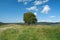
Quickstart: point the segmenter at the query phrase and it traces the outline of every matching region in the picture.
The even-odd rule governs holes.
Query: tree
[[[0,22],[0,26],[4,24],[3,22]]]
[[[37,19],[35,15],[31,12],[27,12],[25,13],[24,14],[24,18],[23,19],[25,23],[29,24],[33,24],[37,23]]]

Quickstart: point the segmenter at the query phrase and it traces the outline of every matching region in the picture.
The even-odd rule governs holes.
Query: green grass
[[[55,25],[48,25],[50,26],[44,25],[36,25],[38,26],[34,25],[36,26],[32,25],[33,26],[29,25],[31,26],[22,25],[24,26],[20,25],[8,25],[9,27],[13,27],[12,28],[8,28],[4,30],[2,29],[0,32],[0,40],[60,40],[60,26],[59,25],[55,26],[57,25],[53,26]],[[8,26],[7,25],[5,25],[6,27]],[[4,27],[3,26],[3,28],[4,28]]]

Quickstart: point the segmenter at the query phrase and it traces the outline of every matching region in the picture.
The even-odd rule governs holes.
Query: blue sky
[[[23,22],[23,14],[26,12],[33,12],[36,16],[38,20],[38,22],[60,22],[60,0],[0,0],[0,22],[10,23],[13,22],[11,23],[16,22]]]

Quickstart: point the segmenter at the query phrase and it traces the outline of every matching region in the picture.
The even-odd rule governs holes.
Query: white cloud
[[[50,0],[35,0],[34,3],[34,5],[38,5],[43,4],[49,1]],[[27,4],[29,2],[34,1],[32,0],[18,0],[18,2],[24,2],[22,3]]]
[[[42,4],[42,1],[36,1],[35,0],[34,5],[38,5]]]
[[[24,4],[28,4],[26,3],[33,1],[31,0],[18,0],[18,2],[23,2]]]
[[[24,2],[25,6],[28,2]]]
[[[37,6],[33,6],[29,8],[25,8],[30,11],[30,10],[37,11],[38,11],[38,10]]]
[[[36,11],[34,14],[35,15],[37,15]]]
[[[49,1],[50,0],[36,0],[35,2],[34,0],[34,5],[40,5],[45,3]]]
[[[47,14],[50,10],[51,8],[47,5],[45,5],[41,12],[42,13]]]
[[[29,2],[33,0],[31,0],[18,0],[18,2]]]
[[[55,18],[57,16],[50,16],[50,18]]]
[[[44,3],[48,2],[50,0],[43,0]]]
[[[21,2],[23,0],[18,0],[18,2]]]

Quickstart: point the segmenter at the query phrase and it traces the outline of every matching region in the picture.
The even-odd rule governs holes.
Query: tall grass
[[[1,32],[0,33],[0,40],[60,40],[60,26],[52,26],[42,25],[44,26],[40,25],[42,26],[20,26],[18,29],[17,27],[11,28],[4,30]]]

